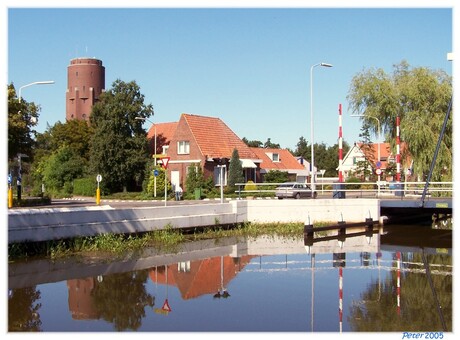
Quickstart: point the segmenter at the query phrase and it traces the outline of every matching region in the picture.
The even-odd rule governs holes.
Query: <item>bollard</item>
[[[8,208],[12,208],[13,206],[13,192],[11,186],[10,186],[8,190]]]
[[[311,224],[308,224],[304,225],[304,236],[305,236],[309,238],[314,236],[313,225]]]
[[[340,226],[338,230],[338,235],[345,235],[346,233],[346,222],[344,221],[338,221],[338,225]]]
[[[100,205],[100,188],[97,188],[96,193],[96,204],[99,205]]]

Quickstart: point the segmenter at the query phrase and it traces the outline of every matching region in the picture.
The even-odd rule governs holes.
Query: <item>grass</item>
[[[211,227],[196,229],[187,232],[179,229],[175,229],[169,224],[165,229],[139,234],[105,234],[89,237],[83,237],[65,240],[18,244],[9,244],[8,249],[8,258],[10,262],[17,260],[36,257],[54,259],[75,256],[84,256],[89,254],[102,257],[106,256],[110,259],[124,256],[128,253],[132,253],[150,247],[173,252],[182,244],[186,242],[229,237],[257,237],[263,235],[273,235],[297,237],[303,237],[304,223],[253,223],[247,222],[230,226],[215,225]]]

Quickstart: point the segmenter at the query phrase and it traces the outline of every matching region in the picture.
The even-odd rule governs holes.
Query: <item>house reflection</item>
[[[218,292],[221,296],[229,294],[226,289],[231,280],[235,278],[240,271],[256,256],[250,255],[240,257],[220,256],[201,260],[180,262],[176,264],[167,265],[167,271],[164,266],[157,267],[150,269],[149,274],[150,279],[153,283],[160,284],[166,284],[177,287],[180,292],[182,299],[187,300],[196,298],[203,295],[212,294],[214,297]]]

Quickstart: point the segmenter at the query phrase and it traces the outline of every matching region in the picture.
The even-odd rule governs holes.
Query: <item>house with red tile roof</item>
[[[305,182],[310,172],[286,149],[259,148],[253,147],[251,149],[261,161],[260,166],[260,178],[257,182],[264,182],[264,175],[271,170],[275,170],[287,172],[291,181]]]
[[[220,118],[183,113],[177,123],[162,123],[156,124],[157,142],[157,158],[168,156],[168,177],[173,185],[179,185],[186,191],[185,184],[189,167],[201,166],[205,178],[212,177],[216,186],[220,185],[220,171],[223,171],[223,184],[226,185],[227,172],[233,151],[236,147],[243,167],[243,175],[246,182],[250,180],[256,183],[263,182],[264,175],[271,170],[287,171],[293,181],[306,181],[309,172],[287,149],[253,148],[244,143]],[[148,137],[155,137],[155,125],[149,129]]]
[[[147,133],[147,137],[150,142],[150,150],[155,150],[155,137],[156,139],[156,153],[157,155],[165,153],[165,149],[169,144],[176,130],[178,122],[169,122],[165,123],[156,123],[151,126]]]
[[[212,176],[214,180],[215,185],[220,185],[220,172],[222,168],[224,183],[226,186],[227,170],[234,148],[238,150],[240,160],[242,161],[244,176],[246,180],[250,179],[252,180],[256,179],[260,161],[255,153],[219,118],[183,113],[180,118],[175,131],[167,149],[167,155],[170,159],[168,165],[168,175],[170,180],[173,185],[179,184],[186,190],[184,187],[189,167],[199,165],[203,170],[205,178]]]
[[[396,157],[395,152],[392,152],[390,143],[374,143],[369,147],[362,143],[356,143],[352,146],[343,159],[341,168],[345,179],[352,176],[357,171],[359,162],[363,161],[367,161],[370,169],[374,171],[379,167],[384,174],[389,165],[396,162]],[[400,146],[400,151],[402,161],[401,164],[401,175],[404,176],[408,169],[411,169],[412,165],[412,158],[408,151],[407,144],[402,142]],[[340,171],[340,166],[336,169]],[[380,162],[379,166],[376,162]]]

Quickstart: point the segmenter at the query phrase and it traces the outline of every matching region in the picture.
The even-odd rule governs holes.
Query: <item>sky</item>
[[[343,139],[351,144],[359,139],[361,123],[359,118],[352,117],[347,97],[353,77],[363,71],[380,68],[391,74],[394,65],[406,60],[410,66],[441,69],[452,75],[452,62],[447,60],[447,53],[453,52],[453,9],[441,1],[439,7],[336,7],[294,6],[305,2],[286,2],[292,6],[213,7],[209,4],[201,7],[142,7],[142,2],[131,7],[104,7],[104,2],[94,1],[82,6],[80,2],[63,8],[59,1],[39,8],[31,2],[12,1],[5,9],[7,18],[6,83],[13,83],[16,88],[37,81],[54,80],[54,85],[39,85],[23,88],[21,97],[42,107],[36,131],[43,132],[58,121],[65,122],[65,96],[67,85],[67,68],[72,58],[93,57],[102,60],[106,74],[106,89],[110,89],[115,80],[136,81],[147,104],[153,104],[155,115],[150,119],[156,123],[178,121],[182,112],[221,118],[239,137],[264,142],[268,139],[284,148],[294,149],[301,136],[311,142],[311,121],[313,116],[314,143],[336,144],[338,140],[338,106],[342,105]],[[331,68],[312,66],[322,62],[333,64]]]

